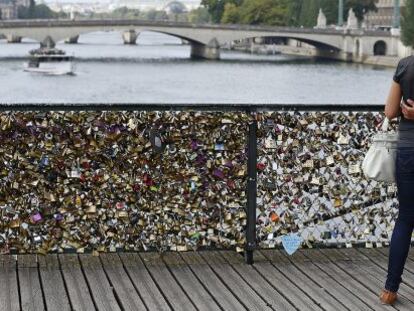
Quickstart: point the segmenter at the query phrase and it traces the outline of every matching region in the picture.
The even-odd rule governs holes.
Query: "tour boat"
[[[50,75],[68,75],[74,74],[74,67],[73,62],[74,56],[70,56],[66,55],[64,51],[55,49],[39,49],[30,51],[31,56],[28,62],[24,64],[24,71],[47,74]]]

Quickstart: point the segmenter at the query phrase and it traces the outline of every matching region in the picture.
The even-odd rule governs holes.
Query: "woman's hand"
[[[407,119],[414,120],[414,101],[410,99],[407,100],[408,105],[403,101],[402,100],[401,107],[402,113],[404,117],[405,118]]]

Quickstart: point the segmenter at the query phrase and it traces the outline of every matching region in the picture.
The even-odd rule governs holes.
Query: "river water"
[[[0,103],[127,103],[273,103],[356,104],[383,104],[389,89],[394,69],[376,66],[317,60],[311,58],[281,55],[270,55],[262,56],[230,51],[222,51],[220,61],[190,60],[190,46],[181,44],[179,39],[166,35],[148,32],[141,33],[135,46],[124,45],[120,34],[115,32],[99,32],[82,35],[79,40],[79,44],[73,45],[59,43],[57,47],[76,57],[76,76],[47,76],[24,72],[21,68],[29,50],[37,48],[38,44],[26,39],[20,44],[7,44],[4,40],[0,40]]]

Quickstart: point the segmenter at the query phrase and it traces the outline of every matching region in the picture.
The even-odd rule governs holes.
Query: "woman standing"
[[[380,294],[380,299],[383,304],[392,304],[396,301],[398,289],[401,282],[405,263],[410,246],[414,225],[414,100],[414,56],[410,56],[400,60],[394,75],[393,80],[387,101],[385,107],[385,116],[390,120],[396,117],[400,117],[399,128],[399,138],[397,146],[396,165],[396,181],[399,205],[399,210],[392,235],[389,252],[388,272],[385,287]]]

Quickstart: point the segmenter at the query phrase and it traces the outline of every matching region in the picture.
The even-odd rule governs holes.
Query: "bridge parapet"
[[[341,34],[386,36],[391,35],[389,31],[379,30],[338,29],[332,28],[312,28],[271,26],[238,24],[210,24],[206,23],[202,24],[196,24],[185,22],[161,21],[153,21],[134,19],[81,19],[77,20],[63,19],[39,19],[35,20],[6,20],[0,21],[0,28],[42,27],[65,27],[88,26],[154,26],[167,27],[190,28],[224,30],[253,31],[283,32],[292,33]]]
[[[397,210],[395,187],[368,180],[363,176],[360,165],[372,135],[383,118],[383,106],[359,105],[156,105],[78,104],[72,105],[33,105],[0,105],[0,158],[4,164],[0,174],[0,207],[4,212],[0,224],[0,232],[7,230],[0,242],[2,249],[26,252],[45,252],[59,249],[64,251],[90,249],[101,251],[165,249],[180,250],[215,247],[222,248],[252,249],[280,246],[282,236],[296,233],[302,240],[300,246],[374,244],[388,243]],[[24,168],[24,174],[16,173]]]

